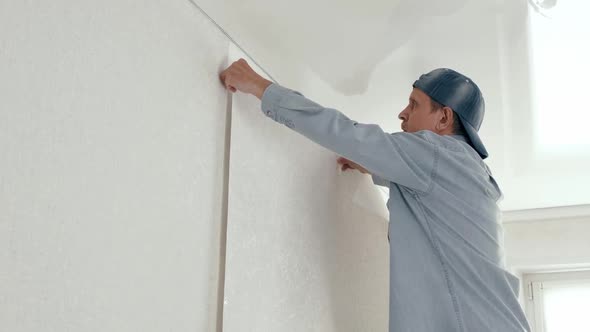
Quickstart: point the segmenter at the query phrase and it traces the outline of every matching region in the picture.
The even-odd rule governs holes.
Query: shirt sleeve
[[[301,134],[320,145],[361,165],[377,178],[381,184],[387,180],[421,192],[427,192],[430,188],[438,154],[438,148],[429,141],[427,132],[387,134],[378,125],[370,124],[362,124],[350,119],[337,110],[323,107],[308,99],[298,92],[290,90],[276,84],[272,84],[263,92],[261,108],[265,115],[276,121]]]

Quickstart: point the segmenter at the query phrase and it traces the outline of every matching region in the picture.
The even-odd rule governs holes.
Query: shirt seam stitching
[[[430,242],[441,264],[441,265],[447,286],[452,302],[456,320],[460,331],[465,332],[461,316],[461,312],[458,304],[458,300],[455,292],[453,284],[449,276],[449,273],[442,255],[442,251],[438,244],[438,238],[432,230],[430,223],[430,221],[425,212],[422,200],[418,197],[415,197],[419,203],[419,207],[426,224],[429,233],[432,239]]]
[[[426,190],[424,191],[417,191],[417,194],[422,195],[420,196],[425,197],[427,196],[432,192],[437,175],[437,171],[440,154],[439,146],[433,144],[428,140],[427,140],[434,148],[434,158],[433,165],[430,176],[430,181]]]

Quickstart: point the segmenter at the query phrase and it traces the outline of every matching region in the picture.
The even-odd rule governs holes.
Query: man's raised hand
[[[272,84],[272,82],[266,79],[255,72],[244,59],[239,59],[230,65],[228,68],[221,72],[219,76],[221,81],[227,89],[233,92],[239,91],[245,93],[252,94],[261,99],[264,92],[268,86]]]

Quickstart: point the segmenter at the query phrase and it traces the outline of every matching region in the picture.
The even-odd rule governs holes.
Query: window
[[[583,272],[551,273],[524,275],[524,282],[528,286],[525,306],[530,324],[534,332],[577,332],[590,331],[590,271]]]
[[[574,155],[590,151],[590,132],[587,128],[590,118],[588,95],[588,78],[590,74],[590,48],[585,46],[590,35],[590,22],[587,18],[590,8],[590,1],[568,0],[557,2],[554,7],[546,11],[544,16],[531,9],[529,19],[532,78],[534,107],[536,115],[534,121],[536,148],[541,155]]]

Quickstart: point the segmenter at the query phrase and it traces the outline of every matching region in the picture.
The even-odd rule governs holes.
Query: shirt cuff
[[[266,88],[262,96],[261,101],[261,108],[263,113],[268,116],[272,116],[276,109],[280,104],[281,100],[283,99],[285,95],[292,91],[277,84],[273,83]]]

